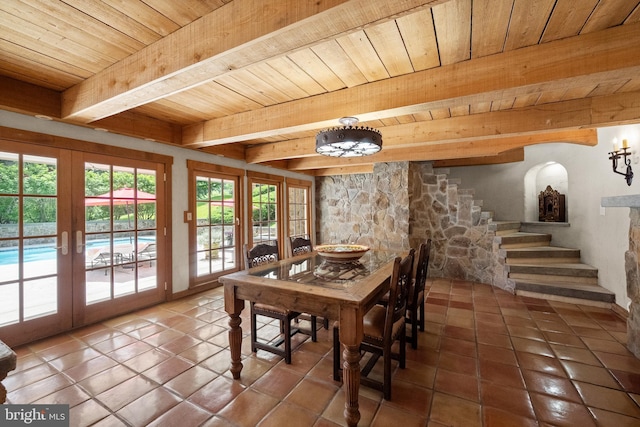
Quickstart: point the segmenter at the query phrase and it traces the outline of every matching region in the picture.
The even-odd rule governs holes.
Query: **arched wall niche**
[[[565,195],[566,217],[566,221],[569,222],[569,211],[568,207],[569,203],[568,173],[565,167],[559,163],[551,161],[534,166],[527,171],[524,178],[525,200],[525,205],[524,209],[525,215],[525,222],[539,222],[538,195],[549,186],[560,193]]]

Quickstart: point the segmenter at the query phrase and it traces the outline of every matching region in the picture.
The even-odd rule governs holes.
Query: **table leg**
[[[231,363],[230,370],[234,379],[239,379],[243,365],[241,362],[241,352],[242,338],[241,319],[240,315],[244,306],[244,300],[240,300],[235,297],[235,287],[231,285],[225,285],[225,309],[230,316],[229,323],[230,329],[228,333],[231,356]]]
[[[344,416],[348,426],[357,426],[360,419],[359,404],[358,399],[359,395],[360,375],[360,367],[359,362],[360,360],[359,345],[357,346],[344,346],[343,355],[343,380],[345,391],[345,403]]]
[[[360,370],[360,353],[359,351],[363,336],[363,314],[356,308],[345,308],[340,311],[340,341],[343,347],[343,385],[345,392],[345,403],[344,416],[348,426],[356,426],[360,420],[359,404]]]
[[[241,320],[240,316],[236,314],[230,315],[229,323],[230,329],[228,334],[229,338],[231,357],[231,365],[230,370],[234,379],[239,379],[243,365],[241,362],[241,349],[242,337]]]

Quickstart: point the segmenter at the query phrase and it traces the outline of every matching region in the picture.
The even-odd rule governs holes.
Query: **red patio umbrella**
[[[156,195],[127,187],[125,187],[93,197],[85,198],[85,206],[95,206],[124,205],[128,220],[130,221],[128,209],[129,203],[133,204],[138,203],[151,203],[156,201]]]
[[[104,206],[112,204],[115,205],[120,205],[124,204],[128,205],[129,202],[139,201],[143,200],[143,203],[148,203],[156,201],[156,195],[145,192],[140,190],[136,190],[128,187],[123,187],[112,192],[108,192],[94,197],[85,198],[85,206]]]

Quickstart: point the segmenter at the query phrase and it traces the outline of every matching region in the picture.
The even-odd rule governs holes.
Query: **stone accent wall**
[[[408,162],[382,163],[374,165],[374,174],[358,174],[316,178],[317,234],[316,243],[352,243],[363,244],[374,248],[404,250],[409,249],[408,229],[409,215],[409,208],[407,184]]]
[[[446,174],[440,171],[434,171],[430,163],[411,163],[409,168],[411,228],[410,239],[411,244],[414,248],[428,236],[432,239],[432,250],[429,273],[431,277],[456,278],[490,284],[494,284],[494,275],[495,265],[499,263],[493,248],[495,232],[488,227],[490,216],[482,213],[481,207],[476,204],[472,190],[459,190],[457,183],[450,182]]]
[[[408,180],[408,162],[399,162],[395,163],[382,163],[374,165],[373,181],[375,190],[372,197],[373,217],[373,226],[372,230],[373,244],[381,249],[402,250],[410,250],[409,239],[409,222],[410,218]]]
[[[326,243],[354,243],[372,245],[372,235],[373,213],[371,207],[371,195],[373,188],[373,174],[352,174],[316,178],[316,207],[317,233],[316,240],[317,244]]]
[[[318,243],[340,242],[365,244],[375,248],[392,249],[406,249],[417,246],[429,236],[432,240],[432,249],[429,276],[455,278],[496,285],[504,288],[504,278],[494,279],[494,271],[502,271],[494,246],[495,231],[489,227],[490,217],[482,212],[473,197],[473,190],[458,190],[458,185],[449,181],[446,173],[434,171],[430,162],[375,164],[373,174],[343,175],[316,179]]]
[[[629,249],[625,254],[625,264],[627,283],[627,294],[631,302],[629,308],[629,314],[627,320],[627,347],[636,357],[640,358],[640,266],[639,262],[640,258],[640,208],[630,207]]]

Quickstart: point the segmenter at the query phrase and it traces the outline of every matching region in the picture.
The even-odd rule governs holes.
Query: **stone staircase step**
[[[608,307],[615,302],[615,294],[598,284],[598,270],[590,265],[581,263],[580,249],[550,246],[552,234],[520,232],[521,221],[496,221],[490,219],[489,230],[494,231],[496,236],[495,240],[499,245],[499,256],[504,259],[508,280],[514,284],[515,294],[552,300]]]
[[[533,281],[515,280],[515,290],[517,295],[519,291],[541,295],[547,295],[568,298],[606,303],[611,303],[615,302],[615,294],[612,292],[600,286],[596,285],[564,284],[552,284]]]
[[[567,263],[580,263],[580,250],[576,249],[548,246],[541,246],[537,247],[501,249],[505,252],[506,264],[544,264]]]
[[[495,231],[497,236],[502,236],[514,233],[519,232],[521,224],[521,221],[497,221],[493,220],[489,226],[489,230]]]
[[[504,249],[548,246],[552,237],[550,234],[537,233],[521,232],[516,232],[497,237],[500,239],[500,247]]]
[[[552,264],[507,264],[506,268],[509,273],[509,278],[516,280],[533,281],[547,283],[571,283],[587,285],[598,285],[598,270],[590,265],[579,263],[556,263]]]

